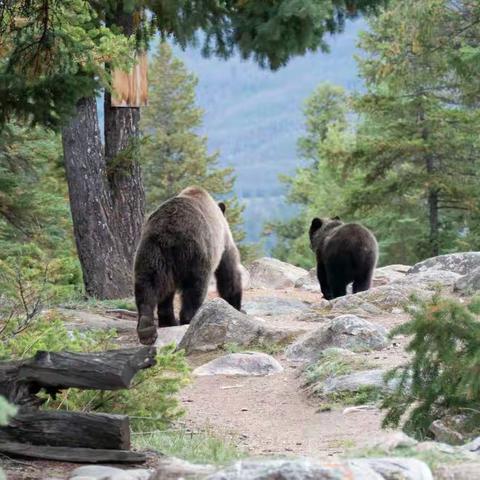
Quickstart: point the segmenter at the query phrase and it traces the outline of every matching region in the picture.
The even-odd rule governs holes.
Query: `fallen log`
[[[40,445],[75,448],[80,447],[96,449],[111,449],[128,450],[130,446],[129,416],[98,413],[87,413],[64,411],[22,411],[9,421],[9,425],[0,428],[0,442],[22,442]]]
[[[132,379],[139,370],[150,367],[155,364],[156,347],[141,347],[139,348],[121,349],[95,353],[48,352],[40,351],[30,360],[26,362],[18,369],[18,381],[25,383],[34,383],[42,387],[50,387],[57,390],[73,387],[85,389],[114,390],[129,388]]]
[[[59,447],[32,445],[22,443],[8,442],[0,442],[0,452],[22,457],[62,461],[67,462],[90,463],[141,463],[146,461],[146,457],[143,453],[121,450],[79,448]]]

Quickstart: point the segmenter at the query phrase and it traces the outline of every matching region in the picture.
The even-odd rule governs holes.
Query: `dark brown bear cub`
[[[324,298],[328,300],[346,295],[347,284],[353,282],[353,293],[369,290],[378,255],[378,246],[374,235],[366,228],[358,224],[345,224],[337,218],[331,219],[313,218],[309,232],[311,247],[316,256],[317,262],[317,275]]]
[[[177,196],[163,203],[147,220],[136,255],[134,268],[135,296],[138,312],[137,332],[141,343],[150,344],[155,342],[157,335],[153,311],[157,309],[159,326],[171,326],[177,324],[174,313],[173,304],[174,296],[177,290],[181,292],[182,302],[180,317],[180,324],[188,324],[205,299],[210,278],[215,273],[219,295],[237,309],[241,308],[242,291],[239,254],[224,214],[225,205],[216,203],[206,191],[198,187],[188,187]]]

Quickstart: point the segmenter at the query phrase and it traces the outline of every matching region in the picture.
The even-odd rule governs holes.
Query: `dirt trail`
[[[343,453],[348,449],[363,446],[386,435],[386,431],[381,429],[382,414],[375,408],[344,414],[344,407],[335,407],[329,411],[319,411],[320,403],[318,399],[309,398],[302,386],[301,368],[287,360],[284,355],[274,355],[284,368],[285,372],[267,377],[195,377],[192,383],[182,393],[181,398],[187,413],[183,420],[191,430],[206,430],[229,437],[234,443],[255,455],[292,453],[320,458]],[[397,344],[382,351],[362,354],[371,365],[389,367],[403,362],[406,357],[401,344]],[[289,297],[316,303],[321,299],[321,295],[299,290],[280,291],[270,290],[252,290],[245,292],[245,301],[261,297]],[[294,319],[295,315],[283,315],[279,318],[275,316],[263,316],[266,322],[277,325],[296,327],[300,325],[307,330],[318,328],[320,324],[313,322],[299,322]],[[405,320],[403,314],[369,318],[369,320],[389,328]]]

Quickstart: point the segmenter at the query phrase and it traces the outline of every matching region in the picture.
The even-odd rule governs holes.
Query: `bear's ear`
[[[316,217],[312,220],[310,228],[310,232],[314,232],[322,227],[323,223],[321,219],[317,217]]]
[[[218,205],[223,214],[225,214],[226,208],[226,207],[225,203],[221,202],[219,202]]]
[[[338,216],[334,216],[336,217],[332,217],[331,220],[340,220],[340,217]]]

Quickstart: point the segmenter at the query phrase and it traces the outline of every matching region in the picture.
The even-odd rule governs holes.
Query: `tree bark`
[[[132,291],[131,278],[131,258],[126,258],[123,242],[128,240],[119,234],[115,216],[114,199],[108,181],[98,122],[96,99],[92,97],[79,100],[76,115],[63,130],[62,134],[65,165],[76,245],[82,269],[86,293],[97,298],[118,298],[130,295]],[[126,197],[129,192],[123,192]]]
[[[104,102],[105,157],[107,168],[108,180],[113,202],[113,216],[118,234],[123,240],[120,246],[124,258],[128,263],[124,266],[131,271],[136,247],[139,241],[145,213],[145,195],[139,160],[139,131],[140,109],[127,107],[111,107],[111,94],[106,91]]]
[[[37,445],[44,445],[60,447],[126,450],[130,449],[130,435],[129,418],[125,415],[116,415],[100,413],[92,413],[61,411],[21,411],[10,420],[8,425],[0,427],[0,442],[19,442]]]
[[[438,256],[440,248],[439,247],[439,195],[438,190],[434,187],[429,187],[428,198],[429,219],[430,231],[429,242],[430,240],[430,256]],[[433,158],[430,156],[427,157],[427,170],[428,174],[433,176],[436,170]]]
[[[8,441],[10,442],[0,442],[0,452],[17,456],[70,462],[89,463],[142,463],[146,461],[146,457],[143,453],[121,450],[61,447],[33,445]]]

